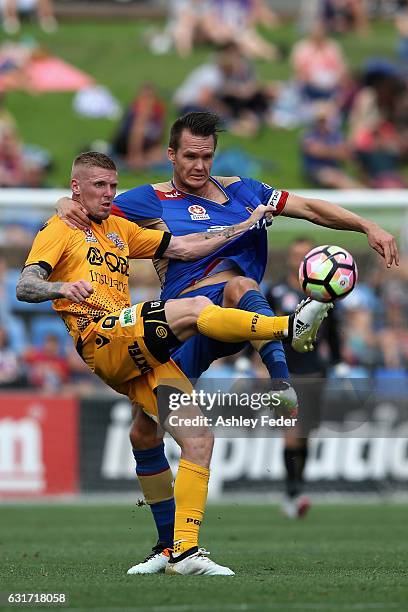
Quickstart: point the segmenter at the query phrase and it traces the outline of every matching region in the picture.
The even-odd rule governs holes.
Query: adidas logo
[[[307,330],[309,328],[309,324],[307,323],[302,322],[299,318],[296,322],[295,330],[296,334],[300,334]]]

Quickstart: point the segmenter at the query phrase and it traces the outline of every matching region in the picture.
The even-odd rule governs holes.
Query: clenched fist
[[[79,280],[79,281],[63,283],[60,288],[59,291],[63,296],[71,301],[76,303],[80,303],[84,301],[91,296],[93,292],[93,288],[90,282],[83,280]]]

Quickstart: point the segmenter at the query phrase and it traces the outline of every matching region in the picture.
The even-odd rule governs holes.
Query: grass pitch
[[[209,507],[202,531],[201,543],[210,549],[215,560],[233,567],[236,577],[210,577],[126,576],[126,570],[145,555],[153,543],[153,529],[148,509],[125,506],[6,506],[0,509],[1,592],[28,592],[67,593],[70,608],[92,610],[127,610],[159,612],[203,612],[209,610],[243,611],[340,610],[405,610],[408,599],[408,545],[406,519],[407,505],[363,505],[315,506],[306,520],[290,522],[280,516],[277,506],[243,506],[237,505]],[[47,606],[48,610],[62,608]]]

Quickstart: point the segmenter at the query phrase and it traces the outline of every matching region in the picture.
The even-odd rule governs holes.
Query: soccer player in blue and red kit
[[[249,178],[233,177],[212,177],[211,172],[219,129],[218,117],[211,113],[190,113],[176,120],[171,129],[168,156],[173,166],[173,179],[163,183],[143,185],[130,190],[116,197],[112,213],[122,216],[145,227],[166,229],[176,236],[193,232],[210,232],[248,217],[258,204],[272,205],[276,215],[300,218],[328,227],[365,233],[370,245],[385,258],[387,265],[398,264],[398,251],[394,237],[374,223],[333,204],[320,200],[303,198]],[[215,304],[272,315],[270,305],[259,289],[266,267],[268,250],[266,224],[262,231],[246,234],[209,256],[195,261],[177,261],[159,260],[154,263],[162,284],[161,298],[165,299],[203,295],[211,299]],[[168,550],[177,539],[174,529],[174,503],[171,471],[165,455],[163,441],[157,438],[156,425],[147,419],[140,408],[135,405],[130,437],[136,462],[136,472],[147,502],[150,506],[157,529],[159,541],[145,560],[129,569],[130,574],[163,572],[168,560]],[[198,335],[186,342],[173,353],[172,357],[189,378],[196,379],[218,358],[235,353],[242,348],[243,344],[225,344]],[[289,375],[281,342],[254,342],[273,382],[290,408],[296,408],[296,397],[288,382]],[[86,229],[89,223],[85,212],[79,204],[64,199],[60,202],[59,215],[77,228]]]

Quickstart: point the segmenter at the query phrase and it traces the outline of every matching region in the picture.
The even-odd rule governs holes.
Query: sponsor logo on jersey
[[[108,239],[109,239],[113,242],[115,246],[121,250],[123,250],[125,248],[125,244],[121,238],[115,232],[111,232],[106,235]]]
[[[156,327],[156,334],[159,338],[164,339],[167,337],[168,333],[166,328],[160,325]]]
[[[282,191],[278,190],[274,189],[276,190],[273,190],[269,200],[267,204],[268,205],[272,206],[272,208],[276,211],[278,207],[282,195]]]
[[[140,348],[136,341],[134,344],[128,347],[128,351],[129,355],[132,359],[140,371],[142,375],[151,370],[152,368],[148,363],[145,357],[142,353]]]
[[[98,349],[103,347],[110,343],[110,340],[104,336],[100,335],[102,334],[97,334],[97,339],[96,337],[95,343]]]
[[[206,209],[200,205],[192,205],[188,207],[188,211],[192,220],[206,220],[210,218],[206,211]]]
[[[122,310],[119,316],[119,320],[120,324],[122,327],[131,326],[135,324],[136,320],[136,305],[134,305],[134,306],[126,308]]]
[[[94,235],[92,229],[88,229],[84,230],[85,235],[85,239],[87,243],[97,243],[98,241],[96,237]]]
[[[181,196],[182,194],[176,190],[173,190],[173,191],[169,193],[165,193],[164,196],[167,198],[176,198]]]

